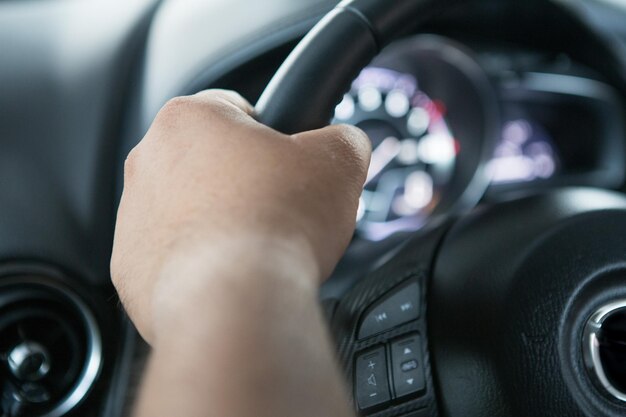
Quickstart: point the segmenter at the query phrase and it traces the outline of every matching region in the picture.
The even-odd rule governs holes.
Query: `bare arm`
[[[256,123],[248,114],[251,108],[238,96],[225,92],[210,92],[171,102],[160,114],[147,135],[127,161],[124,194],[119,212],[112,263],[112,276],[123,303],[140,332],[154,347],[135,415],[139,416],[329,416],[346,417],[352,414],[316,298],[318,283],[330,273],[349,241],[353,229],[358,197],[366,174],[369,152],[368,140],[360,131],[346,127],[335,127],[288,137]]]

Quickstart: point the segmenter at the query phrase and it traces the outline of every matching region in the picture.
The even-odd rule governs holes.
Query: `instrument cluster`
[[[511,190],[526,190],[555,185],[589,185],[609,187],[622,181],[624,132],[619,111],[621,105],[610,87],[597,80],[569,74],[515,69],[513,64],[495,69],[483,63],[494,58],[488,53],[480,53],[450,39],[432,35],[420,35],[393,43],[361,72],[336,108],[333,122],[356,125],[366,132],[372,141],[372,159],[359,206],[357,228],[359,235],[368,240],[381,240],[395,232],[418,230],[432,217],[443,212],[460,211],[473,207],[484,197]]]

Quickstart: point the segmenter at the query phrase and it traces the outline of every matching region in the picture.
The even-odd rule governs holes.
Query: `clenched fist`
[[[277,132],[255,121],[252,107],[236,93],[216,90],[171,100],[161,110],[144,138],[128,156],[125,166],[124,190],[118,214],[111,268],[113,281],[132,320],[145,338],[152,342],[160,336],[158,330],[176,322],[177,315],[194,315],[193,304],[202,303],[207,293],[222,291],[225,285],[233,292],[245,286],[263,285],[263,279],[293,280],[304,286],[315,286],[331,272],[350,240],[354,229],[358,200],[366,176],[370,152],[369,140],[359,129],[346,126],[333,126],[290,136]]]

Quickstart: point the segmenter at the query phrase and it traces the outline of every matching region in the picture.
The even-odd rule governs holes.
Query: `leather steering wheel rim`
[[[300,42],[281,66],[265,89],[255,107],[259,121],[279,131],[289,134],[325,127],[329,122],[335,107],[358,74],[384,47],[410,30],[418,28],[446,8],[469,4],[473,0],[344,0],[326,15]],[[596,68],[605,73],[622,93],[626,94],[626,59],[602,35],[593,33],[590,49],[605,62]],[[556,0],[527,0],[526,5],[546,3],[568,13],[580,30],[588,30],[586,26],[576,15],[582,12],[569,4]],[[572,33],[567,42],[575,42],[576,36]]]
[[[358,73],[388,44],[417,23],[416,16],[425,16],[441,6],[450,5],[451,1],[419,0],[397,0],[391,1],[369,0],[345,0],[340,3],[319,22],[302,40],[283,64],[266,88],[256,106],[257,113],[261,122],[284,133],[292,133],[319,128],[328,124],[335,106]],[[297,105],[305,100],[306,106]]]

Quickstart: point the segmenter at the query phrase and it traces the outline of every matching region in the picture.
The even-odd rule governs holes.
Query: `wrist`
[[[304,243],[284,240],[248,237],[244,239],[220,240],[219,245],[203,244],[192,244],[176,249],[165,261],[155,284],[152,299],[152,333],[155,346],[162,336],[170,338],[173,332],[191,332],[197,334],[203,330],[216,327],[206,322],[208,318],[255,314],[255,310],[264,309],[264,303],[280,302],[280,297],[287,297],[291,294],[297,294],[314,300],[317,296],[318,285],[320,281],[319,268],[311,250]]]

